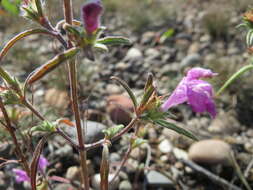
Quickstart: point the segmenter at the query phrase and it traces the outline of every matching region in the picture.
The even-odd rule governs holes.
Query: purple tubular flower
[[[25,171],[20,169],[12,169],[12,170],[15,174],[16,175],[15,179],[17,183],[19,183],[27,181],[28,181],[29,183],[30,179]]]
[[[99,0],[90,0],[90,1],[82,6],[82,18],[86,32],[89,34],[91,34],[95,31],[97,30],[97,29],[100,25],[100,17],[103,11],[103,6],[102,8],[101,1]]]
[[[39,163],[38,164],[39,170],[44,171],[49,164],[48,160],[42,155],[41,155],[39,159]]]
[[[181,81],[168,99],[162,104],[161,109],[164,111],[166,111],[172,107],[182,103],[187,102],[191,107],[194,112],[198,112],[201,113],[206,111],[209,112],[213,119],[216,115],[216,111],[215,104],[213,100],[213,90],[211,84],[205,81],[199,79],[201,78],[205,78],[212,77],[217,75],[217,73],[213,73],[211,70],[200,68],[193,68],[188,71],[187,74]]]

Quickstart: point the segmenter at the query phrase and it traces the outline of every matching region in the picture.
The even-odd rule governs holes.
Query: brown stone
[[[47,90],[45,94],[45,102],[48,104],[57,108],[65,108],[63,109],[67,108],[69,101],[68,95],[66,91],[56,90],[58,89],[52,88],[48,90]]]
[[[122,95],[112,95],[107,98],[107,112],[109,113],[111,120],[117,124],[122,124],[127,125],[131,120],[131,113],[132,113],[134,109],[133,104],[130,98],[127,97]]]
[[[205,164],[214,165],[212,164],[217,164],[230,165],[229,159],[230,161],[230,155],[232,150],[230,146],[230,145],[223,141],[219,140],[209,139],[211,140],[204,140],[197,142],[193,144],[192,145],[189,150],[189,158],[195,162]]]

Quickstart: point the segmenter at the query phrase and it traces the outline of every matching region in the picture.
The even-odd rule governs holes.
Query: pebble
[[[132,186],[130,182],[127,180],[125,180],[121,182],[119,186],[119,190],[132,190]]]
[[[200,64],[200,62],[201,58],[199,54],[195,53],[196,54],[190,54],[185,57],[181,62],[180,65],[182,68],[196,66],[194,65]]]
[[[68,95],[66,91],[63,91],[53,88],[50,89],[45,92],[45,102],[51,106],[53,106],[57,108],[67,109],[66,108],[68,107],[69,99]]]
[[[148,187],[157,188],[165,187],[168,188],[172,188],[174,186],[172,181],[165,176],[159,172],[153,170],[149,172],[146,177],[147,179],[147,183]]]
[[[73,166],[69,167],[66,173],[66,177],[67,179],[80,181],[81,180],[80,177],[81,173],[80,172],[80,168],[76,166]]]
[[[124,59],[124,60],[129,61],[135,61],[139,60],[143,58],[143,56],[142,52],[138,49],[134,47],[130,49],[129,49]]]
[[[172,152],[173,148],[173,147],[170,141],[166,139],[162,141],[158,146],[159,150],[163,153],[167,153]]]
[[[199,163],[212,165],[221,164],[226,165],[230,165],[229,160],[230,154],[232,150],[230,146],[230,145],[225,142],[220,140],[210,139],[208,140],[202,140],[191,145],[191,146],[188,152],[189,158],[193,161]]]
[[[85,142],[87,143],[91,143],[101,139],[105,136],[104,135],[102,131],[108,127],[103,124],[98,122],[86,120],[85,122],[84,120],[84,124],[83,131],[85,128]],[[71,138],[77,142],[78,142],[76,134],[76,130],[75,127],[65,127],[65,126],[61,128],[71,137]]]
[[[107,107],[106,109],[109,114],[112,121],[117,124],[122,124],[126,125],[131,121],[131,117],[129,113],[130,111],[130,114],[133,110],[133,105],[131,99],[125,96],[121,95],[112,95],[107,98]]]
[[[208,129],[209,131],[213,133],[226,134],[233,134],[234,132],[238,132],[241,128],[241,126],[239,122],[235,117],[236,113],[233,112],[235,111],[223,112],[225,111],[220,111],[217,117],[213,120],[212,121]]]

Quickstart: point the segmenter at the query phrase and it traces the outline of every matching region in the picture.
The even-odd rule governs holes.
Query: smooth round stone
[[[219,140],[209,139],[211,140],[203,140],[192,144],[189,150],[189,158],[193,161],[198,163],[207,164],[211,165],[216,164],[230,165],[229,159],[232,151],[230,145],[223,141]]]

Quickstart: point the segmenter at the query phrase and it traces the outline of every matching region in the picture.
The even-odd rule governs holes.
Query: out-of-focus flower
[[[103,11],[103,6],[102,8],[101,1],[99,0],[90,0],[90,1],[82,6],[82,11],[81,9],[82,14],[82,18],[86,32],[88,33],[86,34],[91,34],[95,31],[97,30],[100,25],[100,17]]]
[[[25,171],[20,169],[12,169],[12,170],[15,174],[16,175],[15,178],[16,182],[19,183],[27,181],[30,181],[30,179]]]
[[[49,164],[48,160],[42,155],[41,155],[39,159],[39,164],[38,165],[40,166],[38,166],[41,171],[44,171]]]
[[[217,73],[213,73],[211,70],[200,68],[193,68],[188,71],[187,74],[181,81],[168,99],[162,104],[161,109],[164,111],[166,111],[172,107],[182,103],[187,102],[191,107],[194,112],[198,112],[201,113],[206,111],[210,113],[210,115],[214,118],[216,115],[216,111],[215,104],[213,100],[213,90],[211,84],[205,81],[199,79],[202,78],[208,78],[217,75]]]
[[[30,179],[26,172],[27,171],[25,171],[21,169],[12,169],[12,170],[15,174],[16,175],[15,178],[17,183],[25,182],[26,181],[30,181]],[[39,159],[38,168],[40,172],[44,172],[46,168],[49,164],[48,160],[42,155],[41,155]]]
[[[245,13],[244,13],[243,17],[244,15],[244,19],[248,21],[253,23],[253,9],[251,10],[250,10]]]

